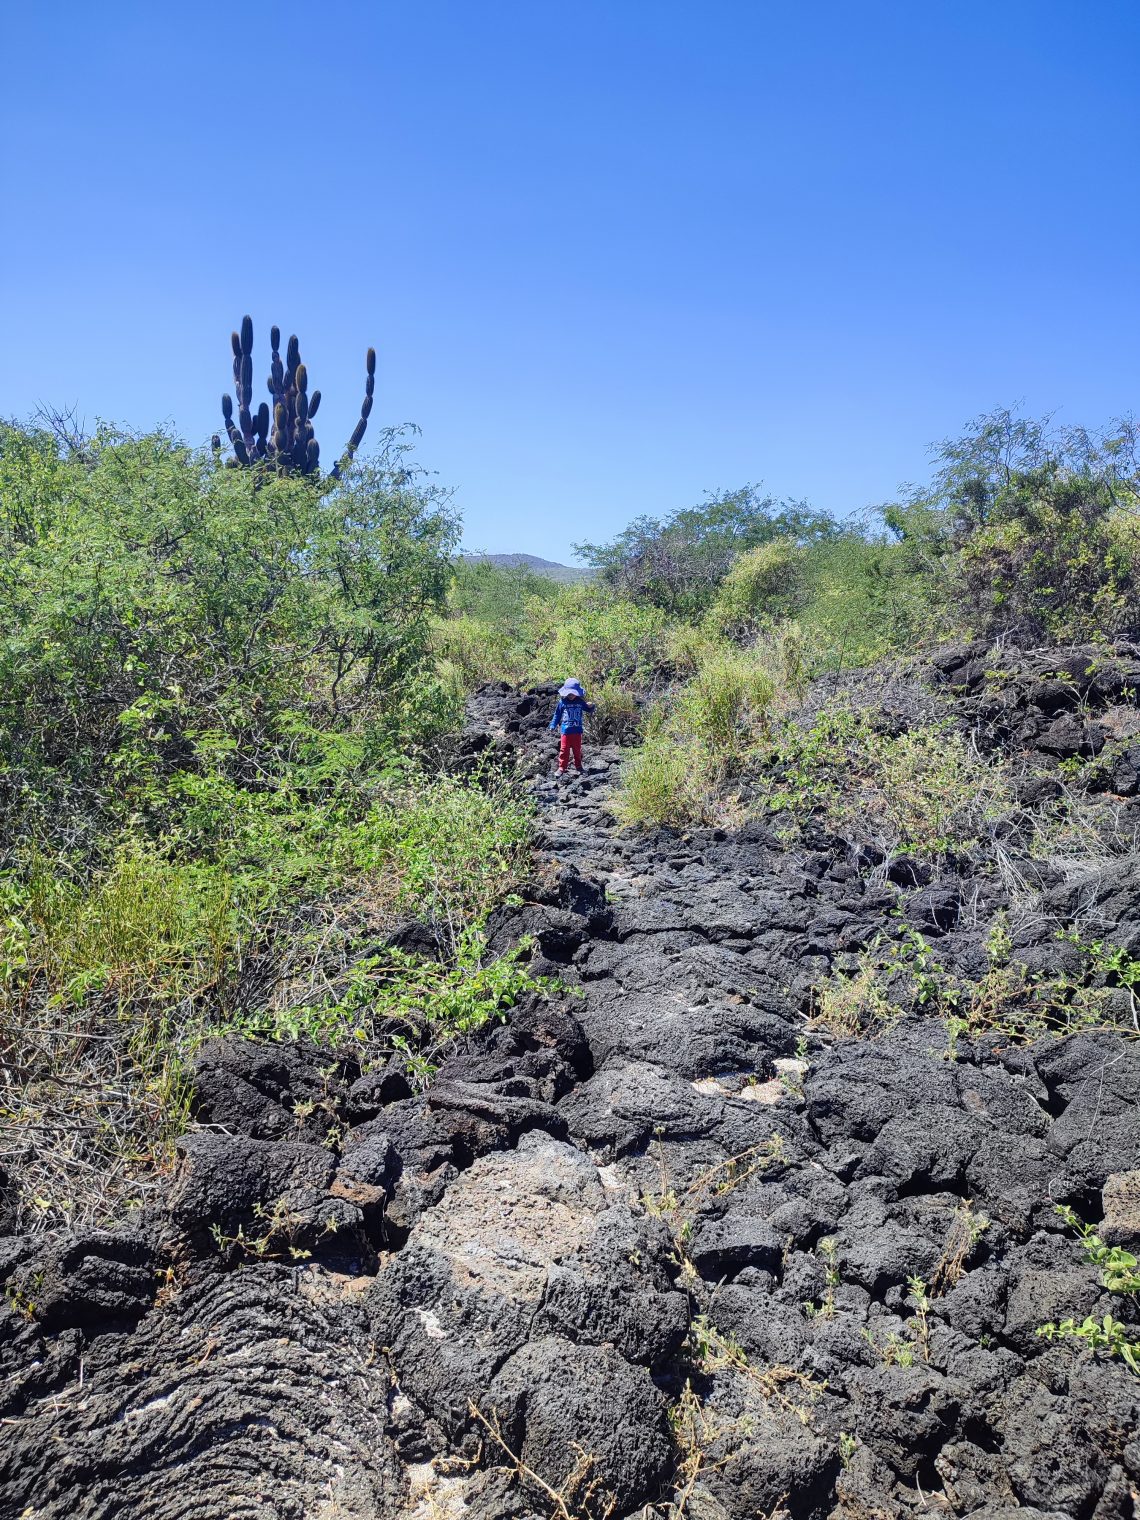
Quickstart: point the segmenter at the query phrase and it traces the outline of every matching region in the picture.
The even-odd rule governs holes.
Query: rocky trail
[[[765,826],[653,836],[619,832],[605,809],[618,752],[594,747],[585,778],[552,778],[547,695],[488,690],[474,700],[463,755],[514,757],[539,798],[541,872],[521,902],[498,909],[489,925],[493,949],[535,936],[535,968],[567,989],[529,1002],[449,1056],[424,1094],[413,1093],[399,1066],[367,1075],[305,1047],[220,1041],[202,1051],[196,1078],[197,1118],[165,1208],[123,1230],[44,1240],[1,1238],[0,1517],[175,1520],[243,1516],[493,1520],[687,1514],[699,1520],[950,1515],[985,1520],[1135,1520],[1140,1514],[1140,1381],[1123,1363],[1036,1335],[1044,1321],[1122,1312],[1054,1211],[1064,1202],[1122,1246],[1140,1240],[1140,1043],[1101,1032],[1020,1045],[996,1034],[950,1045],[943,1020],[908,1018],[877,1039],[837,1040],[808,1029],[812,989],[880,934],[911,924],[950,966],[977,973],[1004,888],[996,881],[894,879],[829,836],[784,845]],[[1135,858],[1112,862],[1091,886],[1057,880],[1016,942],[1027,965],[1064,955],[1053,931],[1092,905],[1105,932],[1134,947],[1140,881]],[[1069,722],[1037,706],[1037,740]]]

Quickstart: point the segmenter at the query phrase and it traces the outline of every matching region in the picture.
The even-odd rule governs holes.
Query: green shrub
[[[626,758],[615,803],[616,814],[625,824],[651,825],[714,821],[734,810],[731,800],[723,795],[726,781],[740,773],[767,733],[776,686],[771,670],[771,652],[763,648],[737,649],[704,642],[695,673],[677,695],[666,697],[648,725],[642,747]]]
[[[591,730],[600,741],[621,744],[633,743],[641,734],[643,719],[643,704],[632,690],[612,678],[602,682],[591,694],[596,707]]]
[[[775,683],[761,653],[753,650],[725,650],[708,655],[686,686],[675,707],[674,727],[677,733],[691,736],[700,748],[732,774],[767,729],[771,704],[775,694]]]
[[[1120,423],[1100,439],[1079,427],[1052,431],[1046,425],[999,410],[976,420],[965,437],[942,444],[934,482],[883,513],[886,524],[909,554],[911,567],[927,580],[938,583],[968,630],[991,638],[1008,632],[1025,641],[1072,640],[1129,634],[1140,628],[1140,561],[1136,556],[1139,521],[1136,433],[1133,423]]]
[[[460,699],[488,682],[504,680],[519,685],[525,680],[533,655],[529,648],[511,628],[495,622],[485,622],[472,615],[462,614],[439,619],[432,630],[431,645],[437,659],[437,668],[453,671]]]
[[[877,732],[869,713],[842,706],[823,710],[809,725],[787,720],[772,751],[766,785],[768,806],[798,824],[816,814],[838,831],[876,845],[888,855],[909,854],[929,858],[967,847],[984,836],[1012,805],[1013,793],[1002,761],[981,756],[947,724],[927,724],[890,737]]]
[[[0,981],[9,992],[40,980],[49,988],[54,1006],[73,1009],[90,993],[112,996],[119,1007],[142,997],[161,1005],[193,995],[201,996],[216,988],[236,947],[239,932],[232,881],[215,867],[174,864],[133,843],[121,849],[108,870],[88,885],[56,872],[43,856],[33,856],[21,878],[10,872],[0,885],[0,911],[5,915],[0,950]]]
[[[712,821],[720,802],[718,779],[707,755],[694,743],[680,742],[671,737],[659,714],[648,725],[642,745],[630,753],[623,762],[619,787],[612,804],[615,816],[624,825],[650,827],[683,827],[688,824]]]
[[[1130,1372],[1140,1378],[1140,1337],[1136,1334],[1134,1325],[1127,1325],[1107,1313],[1100,1321],[1089,1315],[1079,1324],[1071,1317],[1042,1325],[1036,1333],[1047,1340],[1074,1339],[1091,1351],[1100,1351],[1110,1357],[1120,1356]],[[1110,1292],[1134,1301],[1140,1298],[1140,1275],[1136,1256],[1119,1246],[1106,1244],[1092,1226],[1083,1222],[1069,1206],[1058,1205],[1055,1211],[1080,1239],[1088,1261],[1100,1268],[1099,1284]]]
[[[947,1034],[946,1057],[954,1059],[960,1037],[999,1034],[1004,1040],[1023,1044],[1090,1031],[1132,1032],[1132,1023],[1102,981],[1105,957],[1103,946],[1084,947],[1090,958],[1083,974],[1051,976],[1033,971],[1012,957],[1005,925],[1000,920],[994,925],[987,948],[990,964],[982,974],[968,979],[951,972],[920,933],[907,929],[893,939],[880,935],[858,955],[855,968],[834,974],[813,991],[813,1025],[839,1037],[878,1037],[904,1016],[920,1013],[945,1019]]]
[[[931,643],[949,629],[943,587],[916,571],[904,550],[875,537],[851,533],[813,549],[807,571],[813,592],[800,617],[807,637],[817,648],[815,663],[817,669],[862,668],[899,651],[908,653]]]
[[[989,827],[1009,811],[1014,797],[1001,760],[981,757],[960,734],[936,724],[909,730],[869,748],[864,784],[844,809],[851,821],[864,823],[888,847],[928,857],[966,846],[985,835]]]
[[[1138,626],[1139,563],[1135,556],[1138,515],[1134,504],[1126,508],[1108,483],[1069,474],[1053,461],[1041,469],[1016,476],[993,501],[989,517],[972,528],[963,541],[959,558],[960,573],[976,629],[992,637],[1010,628],[1029,638],[1077,641],[1099,633],[1123,634]]]
[[[507,783],[479,785],[443,776],[427,787],[408,785],[375,802],[359,822],[347,828],[333,846],[332,856],[346,871],[365,880],[374,895],[400,909],[462,927],[477,923],[519,881],[529,859],[533,817],[532,807]]]
[[[708,627],[717,635],[740,641],[754,638],[761,629],[798,614],[806,592],[807,551],[792,539],[780,538],[747,551],[737,559],[721,584],[707,616]]]
[[[81,451],[63,456],[44,435],[0,427],[0,674],[6,694],[0,709],[0,751],[8,780],[0,795],[9,826],[20,819],[49,844],[65,818],[64,833],[160,815],[162,782],[174,772],[196,769],[203,738],[234,780],[260,789],[269,774],[295,761],[299,734],[352,734],[374,754],[407,743],[409,719],[438,728],[438,693],[425,686],[430,620],[443,603],[456,524],[444,498],[419,484],[400,452],[356,468],[336,486],[254,470],[227,470],[160,434],[134,438],[104,430]]]
[[[499,958],[485,959],[483,935],[471,930],[463,936],[453,961],[426,960],[392,948],[355,960],[334,988],[318,999],[264,1010],[240,1019],[233,1027],[243,1033],[269,1038],[306,1038],[334,1050],[355,1043],[366,1050],[398,1051],[406,1057],[411,1074],[421,1081],[432,1075],[436,1059],[450,1041],[473,1032],[493,1018],[501,1018],[525,994],[546,992],[554,985],[548,978],[534,978],[525,966],[533,945],[526,941]],[[393,1024],[405,1031],[393,1033]]]
[[[637,689],[652,684],[668,650],[666,615],[653,605],[641,605],[617,596],[609,588],[586,583],[566,587],[553,599],[531,599],[526,606],[535,652],[534,674],[541,679],[561,681],[572,674],[586,683],[588,690],[612,680]]]
[[[435,623],[431,644],[438,658],[453,667],[461,684],[461,696],[487,682],[501,680],[521,685],[528,677],[534,660],[534,636],[527,605],[556,600],[560,589],[557,584],[520,566],[516,567],[460,560],[456,562],[448,597],[448,614]]]

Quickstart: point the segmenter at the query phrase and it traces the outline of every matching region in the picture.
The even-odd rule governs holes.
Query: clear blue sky
[[[0,125],[0,414],[24,416],[42,401],[142,427],[165,421],[196,443],[217,428],[232,326],[251,311],[259,340],[254,374],[267,374],[269,324],[296,332],[323,402],[319,431],[327,457],[353,426],[368,343],[380,352],[376,419],[422,425],[421,458],[457,489],[469,547],[569,558],[573,540],[611,535],[639,512],[662,512],[752,479],[841,514],[884,499],[926,470],[926,445],[997,403],[1095,424],[1136,406],[1139,321],[1140,5],[1123,0],[371,0],[227,5],[60,1],[5,7]]]

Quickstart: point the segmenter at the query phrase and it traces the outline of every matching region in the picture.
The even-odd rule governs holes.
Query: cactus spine
[[[284,362],[280,352],[280,328],[273,326],[270,333],[271,365],[267,386],[271,400],[254,407],[252,377],[253,322],[248,315],[243,318],[240,331],[231,335],[236,403],[228,393],[222,396],[222,416],[234,456],[226,462],[237,467],[268,460],[282,473],[318,476],[320,451],[312,425],[322,398],[319,389],[309,393],[307,369],[302,361],[297,336],[289,337]],[[373,402],[376,360],[374,348],[367,351],[365,393],[360,416],[338,464],[329,473],[336,479],[353,457],[364,436]]]

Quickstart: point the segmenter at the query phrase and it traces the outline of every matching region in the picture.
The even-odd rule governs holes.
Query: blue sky
[[[218,6],[58,2],[6,8],[0,127],[0,414],[25,416],[41,401],[142,427],[165,421],[196,443],[217,428],[232,328],[248,310],[257,330],[256,375],[267,373],[269,324],[296,332],[323,403],[318,429],[327,457],[350,431],[360,401],[365,346],[379,350],[376,420],[421,424],[420,458],[456,489],[469,547],[569,558],[574,540],[609,536],[639,512],[661,513],[750,480],[841,514],[884,499],[926,470],[926,446],[992,405],[1015,403],[1092,424],[1134,408],[1139,337],[1140,6],[1108,0],[828,0],[371,0]]]

